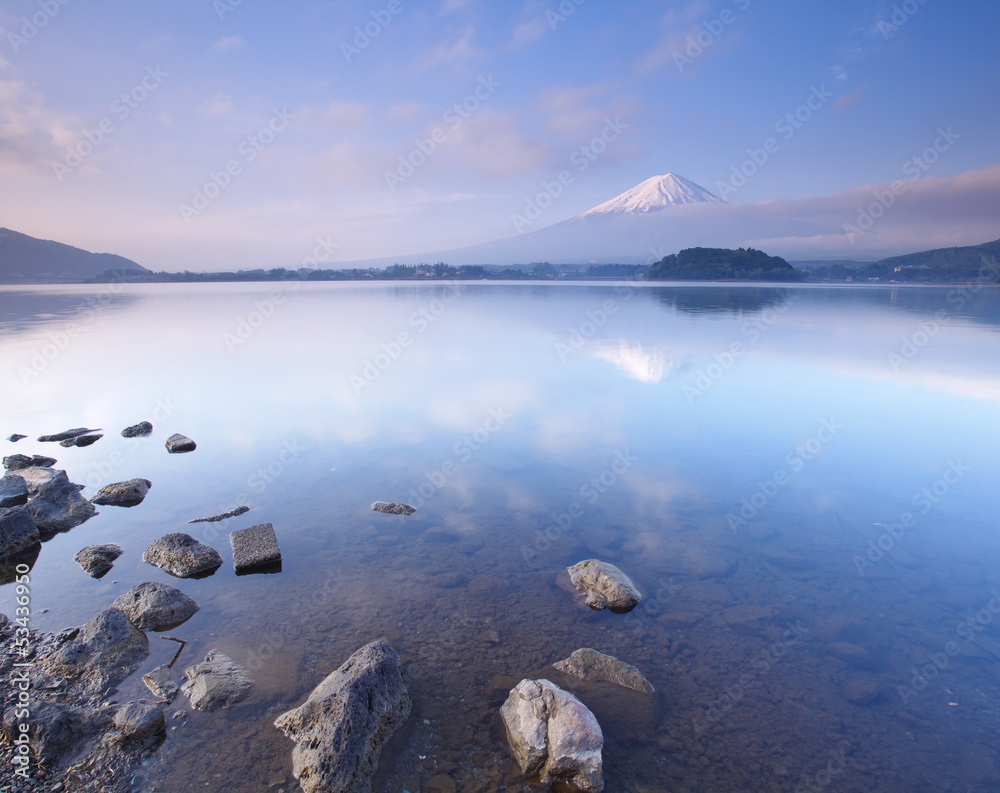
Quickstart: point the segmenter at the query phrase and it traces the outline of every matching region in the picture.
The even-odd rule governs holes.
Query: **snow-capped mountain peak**
[[[652,177],[615,197],[576,216],[581,218],[605,215],[642,215],[672,206],[696,203],[708,203],[721,204],[725,202],[699,185],[675,174],[669,173]]]

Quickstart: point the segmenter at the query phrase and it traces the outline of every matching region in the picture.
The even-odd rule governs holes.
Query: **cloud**
[[[593,125],[604,124],[604,120],[609,114],[609,109],[598,106],[593,102],[606,97],[611,89],[609,81],[603,81],[599,83],[578,87],[553,87],[542,92],[540,102],[543,112],[548,116],[544,126],[547,131],[574,142],[586,134]]]
[[[423,115],[425,108],[421,103],[414,101],[408,101],[393,106],[386,110],[384,116],[386,121],[394,125],[406,124],[411,123],[417,120]]]
[[[336,102],[327,107],[322,116],[324,120],[332,123],[338,127],[354,129],[358,129],[368,120],[370,113],[368,108],[356,102]]]
[[[546,20],[540,17],[516,25],[513,31],[511,46],[515,49],[533,42],[541,38],[549,29],[549,25]]]
[[[553,163],[553,150],[547,145],[524,134],[518,115],[501,112],[484,106],[471,115],[455,128],[450,130],[442,146],[442,153],[476,169],[479,173],[491,177],[502,177],[514,174],[531,173],[551,167]]]
[[[701,28],[700,23],[711,13],[711,4],[703,0],[696,0],[679,9],[671,9],[660,19],[661,35],[655,46],[640,57],[638,64],[639,74],[647,74],[658,69],[667,63],[674,64],[675,54],[683,54],[688,44],[688,37],[696,35]]]
[[[246,44],[241,35],[237,34],[232,36],[220,38],[211,45],[211,49],[215,51],[226,51],[243,47]]]
[[[472,43],[476,30],[471,25],[464,28],[455,39],[438,45],[419,59],[415,67],[419,71],[427,70],[442,65],[466,61],[478,55],[478,51]]]
[[[45,98],[39,93],[31,90],[20,80],[0,80],[0,172],[9,173],[49,169],[54,158],[62,154],[62,149],[77,142],[83,122],[74,114],[60,112],[47,106]]]
[[[234,109],[235,105],[233,99],[230,95],[218,92],[215,96],[203,103],[203,111],[205,115],[211,118],[223,116],[228,114]]]

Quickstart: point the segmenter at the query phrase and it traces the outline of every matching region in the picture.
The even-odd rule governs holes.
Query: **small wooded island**
[[[650,266],[647,276],[649,280],[724,280],[802,282],[805,275],[780,257],[772,256],[753,248],[743,248],[733,249],[696,247],[682,250],[678,253],[669,255]]]

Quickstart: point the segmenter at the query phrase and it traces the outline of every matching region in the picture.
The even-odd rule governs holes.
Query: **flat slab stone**
[[[185,674],[188,679],[181,687],[181,691],[188,696],[192,706],[199,710],[212,711],[219,709],[229,709],[245,699],[251,692],[254,682],[245,669],[238,665],[227,656],[216,650],[210,650],[204,661],[185,670]]]
[[[190,520],[189,523],[218,522],[244,514],[250,510],[250,507],[241,505],[225,513],[217,515]]]
[[[10,442],[16,442],[28,437],[25,435],[17,433],[14,433],[8,436],[6,440]]]
[[[91,445],[103,437],[103,434],[92,434],[82,435],[60,441],[60,445],[64,447],[85,447]]]
[[[5,469],[9,472],[31,467],[48,468],[54,465],[58,461],[54,458],[41,455],[33,455],[31,456],[19,454],[3,457],[3,464]]]
[[[98,432],[100,428],[88,429],[90,428],[74,428],[69,430],[54,434],[41,436],[37,438],[37,442],[60,442],[93,433]]]
[[[392,502],[376,501],[371,506],[372,510],[388,514],[405,515],[410,515],[417,511],[413,507],[406,504]]]
[[[412,705],[401,675],[400,659],[395,650],[383,641],[376,641],[362,647],[317,686],[302,705],[279,716],[273,724],[296,743],[292,755],[293,773],[306,793],[328,793],[334,791],[370,793],[372,777],[384,746],[390,737],[408,718]]]
[[[143,553],[143,561],[154,565],[177,577],[189,577],[211,575],[223,562],[221,555],[214,549],[202,543],[185,533],[171,533],[150,544]]]
[[[194,451],[196,448],[196,443],[191,439],[184,435],[179,433],[175,433],[168,438],[165,444],[169,453],[182,453]]]
[[[185,622],[199,610],[198,603],[175,587],[156,582],[147,582],[134,586],[120,596],[112,603],[112,607],[120,609],[136,627],[142,630],[162,631],[176,627]]]
[[[140,740],[165,730],[165,718],[161,709],[151,704],[139,702],[130,702],[118,709],[113,718],[113,725],[121,734],[124,739]]]
[[[151,480],[140,478],[135,478],[127,481],[104,485],[91,500],[92,503],[100,505],[111,505],[125,507],[131,507],[140,504],[144,499],[152,485]]]
[[[593,682],[610,682],[641,693],[653,693],[654,688],[636,667],[621,661],[614,657],[589,648],[582,648],[573,652],[568,658],[553,664],[556,669],[584,681]]]
[[[161,665],[143,676],[143,681],[149,690],[156,696],[165,702],[171,702],[179,690],[179,685],[175,682],[171,668],[166,665]]]
[[[24,478],[15,474],[8,474],[0,478],[0,507],[9,507],[18,506],[25,503],[28,499],[29,493],[27,485]]]
[[[75,560],[89,575],[95,578],[101,578],[111,570],[114,562],[123,552],[123,548],[116,544],[105,544],[101,545],[89,546],[76,553]]]
[[[230,532],[230,537],[234,558],[234,565],[237,573],[243,572],[267,565],[272,565],[281,561],[282,557],[273,528],[272,523],[265,523]]]

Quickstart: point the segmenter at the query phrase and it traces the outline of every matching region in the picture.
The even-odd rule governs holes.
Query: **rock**
[[[552,665],[557,669],[578,679],[590,682],[610,682],[643,693],[653,693],[654,688],[638,669],[613,657],[589,648],[582,648],[573,652],[568,658]]]
[[[30,713],[31,739],[30,748],[35,760],[49,767],[57,765],[62,757],[73,752],[85,737],[93,736],[98,721],[92,712],[72,705],[33,699]],[[15,738],[19,720],[16,716],[18,709],[11,706],[3,715],[4,732],[10,742]]]
[[[186,669],[185,674],[188,679],[181,687],[181,691],[189,697],[192,706],[199,710],[212,711],[222,708],[229,709],[245,699],[250,694],[254,681],[245,670],[219,651],[210,650],[204,661]]]
[[[281,561],[282,557],[271,523],[265,523],[234,531],[230,533],[230,539],[233,551],[235,569],[238,574],[266,565],[272,565]]]
[[[41,455],[34,455],[30,456],[19,454],[15,454],[3,458],[3,464],[5,469],[9,472],[11,472],[30,467],[49,468],[57,463],[57,459]]]
[[[694,546],[686,551],[684,558],[685,569],[692,575],[700,579],[729,577],[735,570],[737,565],[736,560],[729,555],[727,551],[718,548]]]
[[[452,776],[444,774],[439,774],[432,777],[425,782],[422,789],[422,793],[456,793],[457,789],[457,784]]]
[[[23,439],[27,437],[26,435],[14,433],[8,436],[6,440],[10,442],[16,442]]]
[[[37,440],[39,442],[60,442],[92,433],[98,432],[100,428],[91,429],[85,428],[76,428],[65,431],[56,434],[40,436]]]
[[[23,506],[16,508],[0,509],[0,558],[4,558],[21,552],[40,542],[40,535],[37,527]]]
[[[126,438],[143,437],[150,435],[153,431],[153,427],[151,423],[147,421],[143,421],[139,423],[126,428],[121,431],[121,436]]]
[[[832,655],[851,666],[862,669],[870,670],[875,668],[875,662],[867,649],[858,645],[845,642],[835,642],[827,645],[826,649],[828,654]]]
[[[64,447],[85,447],[91,445],[104,436],[101,434],[89,434],[67,439],[61,441],[60,445]]]
[[[113,726],[121,732],[122,738],[140,740],[165,731],[165,719],[162,711],[154,705],[138,702],[131,702],[118,709],[113,718]]]
[[[57,471],[53,478],[38,486],[36,495],[24,507],[37,526],[43,538],[68,530],[81,524],[98,512],[93,505],[81,495],[77,486],[69,482],[65,471]]]
[[[149,653],[148,641],[145,635],[131,623],[123,612],[116,608],[109,608],[94,617],[76,632],[75,638],[69,640],[40,662],[43,672],[71,682],[75,681],[82,692],[97,695],[102,694],[122,681],[136,670]]]
[[[634,584],[620,569],[609,563],[591,559],[577,563],[567,569],[572,583],[578,591],[585,594],[587,605],[596,610],[608,609],[615,613],[628,613],[641,601],[641,596]]]
[[[219,515],[191,520],[188,523],[217,522],[242,515],[251,510],[248,506],[239,506],[228,512]]]
[[[871,681],[865,680],[859,680],[849,683],[843,690],[843,695],[851,703],[863,706],[873,703],[880,697],[880,690],[877,684]]]
[[[165,702],[171,702],[180,688],[175,681],[170,667],[162,665],[142,676],[145,684],[153,694]]]
[[[411,700],[402,679],[400,659],[395,650],[383,641],[376,641],[359,649],[339,668],[331,673],[313,690],[304,704],[279,716],[274,725],[295,742],[293,753],[293,773],[306,793],[324,793],[331,791],[371,793],[371,779],[384,746],[390,737],[406,720],[411,710]]]
[[[163,631],[176,627],[185,622],[199,610],[198,604],[190,597],[174,587],[156,582],[147,582],[135,586],[120,596],[112,603],[112,607],[121,610],[135,626],[141,630]]]
[[[104,544],[85,547],[75,555],[75,560],[91,577],[99,579],[108,573],[113,567],[113,563],[123,552],[123,548],[116,544]]]
[[[196,448],[196,443],[191,439],[179,433],[175,433],[168,438],[165,445],[169,453],[182,453],[194,451]]]
[[[127,481],[102,486],[91,502],[100,505],[111,505],[125,507],[130,507],[140,504],[147,494],[152,485],[149,479],[135,478]]]
[[[553,786],[562,791],[602,791],[604,786],[602,761],[603,733],[595,717],[577,698],[545,679],[535,680],[524,679],[513,689],[501,709],[501,714],[513,752],[529,783]]]
[[[24,479],[29,492],[29,496],[37,494],[39,487],[55,478],[60,471],[51,467],[31,466],[24,468],[20,468],[16,470],[16,474]]]
[[[0,478],[0,508],[18,506],[27,502],[29,494],[28,488],[24,478],[15,474],[9,474]]]
[[[215,549],[201,543],[186,533],[171,533],[150,544],[143,553],[143,561],[154,565],[177,577],[208,576],[221,566],[223,559]]]
[[[377,501],[371,505],[371,510],[389,514],[404,515],[412,515],[416,510],[407,504],[391,502]]]

